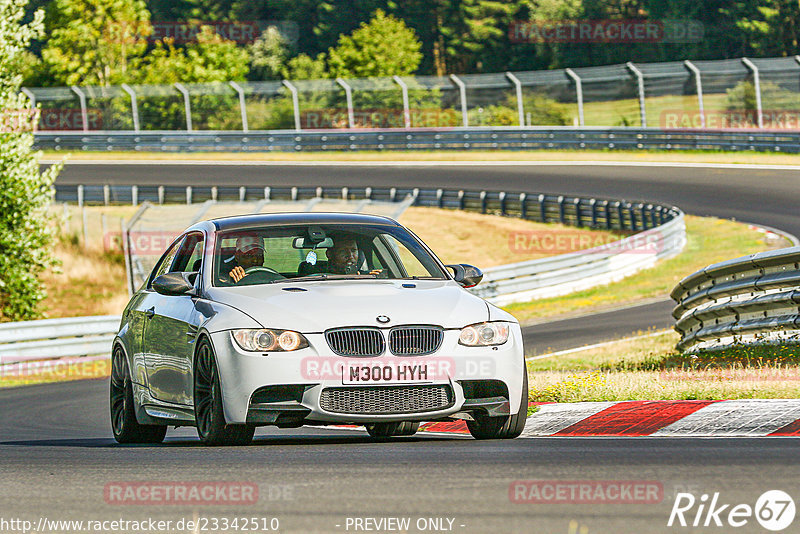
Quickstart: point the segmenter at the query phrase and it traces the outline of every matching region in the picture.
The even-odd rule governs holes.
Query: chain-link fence
[[[187,131],[313,130],[317,129],[532,126],[620,126],[674,128],[741,128],[798,129],[800,114],[800,56],[775,58],[628,64],[557,70],[462,75],[322,80],[243,82],[95,87],[24,88],[24,92],[41,106],[40,131]]]

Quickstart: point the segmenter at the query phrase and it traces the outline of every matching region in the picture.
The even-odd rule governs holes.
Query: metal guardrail
[[[680,212],[665,224],[639,233],[616,242],[586,250],[521,263],[486,269],[483,282],[472,292],[500,306],[516,302],[524,302],[536,299],[563,295],[615,281],[652,266],[659,260],[675,256],[681,252],[686,242],[684,215]]]
[[[456,150],[521,150],[544,149],[711,150],[737,151],[741,150],[800,153],[800,132],[796,131],[663,129],[623,127],[609,128],[555,127],[486,127],[470,128],[316,130],[312,132],[293,132],[284,130],[240,132],[220,131],[187,132],[161,131],[39,132],[35,134],[35,148],[45,150],[81,151],[230,152],[259,152],[349,151],[368,150],[388,151],[445,149]]]
[[[36,360],[51,360],[70,357],[109,355],[111,343],[120,323],[120,316],[96,316],[17,322],[0,324],[0,366]]]
[[[678,349],[692,351],[721,348],[741,343],[767,343],[788,338],[797,339],[800,334],[800,247],[790,247],[746,256],[711,265],[686,277],[673,289],[671,296],[677,303],[672,315],[676,320],[675,330],[682,334]]]
[[[633,232],[638,233],[615,243],[562,255],[486,269],[484,282],[474,289],[475,293],[498,305],[564,294],[612,282],[651,266],[658,260],[678,254],[685,244],[685,228],[682,211],[674,207],[641,202],[510,192],[406,188],[334,187],[210,187],[204,188],[156,186],[68,186],[57,184],[56,200],[84,203],[137,202],[170,202],[234,200],[306,201],[316,199],[371,200],[385,202],[397,202],[404,198],[412,199],[415,206],[445,208],[516,217],[543,223],[559,223],[576,227]],[[129,262],[129,280],[134,280],[133,262]]]

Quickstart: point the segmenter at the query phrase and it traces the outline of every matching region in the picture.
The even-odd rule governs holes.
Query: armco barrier
[[[4,366],[9,364],[37,360],[46,360],[70,357],[109,355],[112,340],[119,327],[120,316],[96,316],[7,323],[0,324],[0,365]]]
[[[569,127],[507,127],[455,128],[437,129],[382,129],[321,130],[296,132],[284,130],[239,132],[219,131],[186,132],[164,131],[133,132],[129,131],[57,132],[39,132],[35,134],[35,145],[37,149],[71,151],[207,152],[221,151],[280,152],[386,150],[495,150],[567,149],[690,150],[762,151],[800,153],[800,131],[742,130],[706,130],[621,127],[607,128]]]
[[[651,266],[658,260],[680,253],[685,243],[685,228],[682,211],[674,207],[641,202],[497,191],[478,191],[410,188],[330,187],[220,187],[110,186],[56,185],[56,201],[87,203],[140,202],[166,203],[234,200],[238,201],[279,200],[304,201],[323,199],[370,200],[396,202],[409,197],[415,206],[447,208],[517,217],[543,223],[557,223],[586,228],[640,232],[623,240],[600,247],[552,257],[486,269],[484,282],[474,289],[475,293],[499,305],[564,294],[612,282]],[[135,280],[131,270],[129,280]]]
[[[768,343],[786,339],[800,339],[800,259],[800,247],[791,247],[742,257],[711,265],[684,278],[670,293],[677,304],[673,312],[676,323],[675,328],[682,336],[677,348],[687,351],[722,348],[739,343]]]

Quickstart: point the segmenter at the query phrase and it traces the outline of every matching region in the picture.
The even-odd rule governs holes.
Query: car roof
[[[303,224],[351,224],[401,226],[395,221],[387,217],[366,214],[346,213],[332,213],[316,212],[314,213],[275,213],[243,215],[212,219],[208,222],[212,223],[218,231],[232,230],[248,228],[255,226],[273,226]]]

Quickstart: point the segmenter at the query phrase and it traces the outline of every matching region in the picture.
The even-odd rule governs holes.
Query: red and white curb
[[[718,401],[698,400],[679,400],[559,403],[539,404],[539,410],[528,418],[521,438],[582,436],[635,437],[651,436],[656,437],[739,437],[800,436],[800,399],[750,399]],[[420,427],[421,432],[451,434],[469,434],[464,421],[423,423]]]

